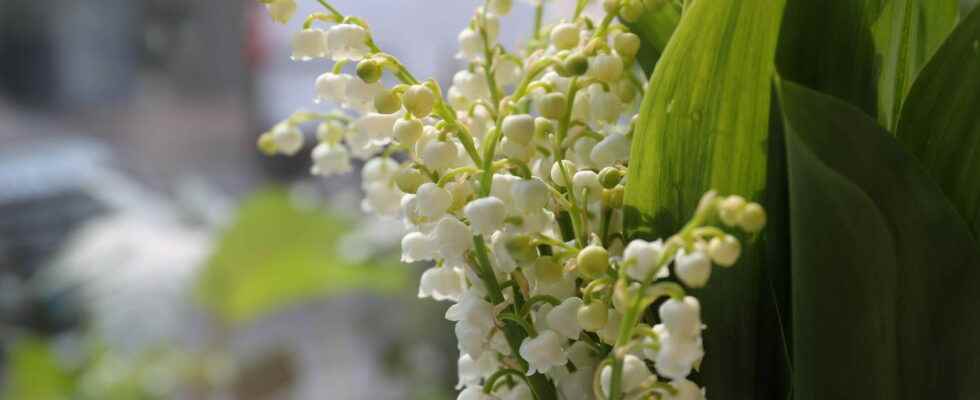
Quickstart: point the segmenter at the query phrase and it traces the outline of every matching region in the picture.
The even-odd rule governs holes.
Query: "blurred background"
[[[454,399],[457,353],[451,325],[442,318],[448,304],[416,299],[418,277],[425,265],[399,265],[399,223],[361,215],[358,174],[328,179],[310,177],[308,156],[264,158],[254,147],[259,134],[297,109],[325,111],[330,106],[313,104],[313,81],[329,64],[291,62],[289,41],[305,14],[317,10],[313,0],[300,0],[299,16],[288,26],[272,24],[263,6],[252,0],[0,0],[0,399]],[[451,0],[396,2],[387,0],[334,0],[343,12],[367,19],[381,48],[400,57],[419,76],[433,76],[448,85],[455,70],[456,37],[480,1]],[[531,29],[531,6],[518,2],[512,15],[503,19],[504,42],[514,44]]]

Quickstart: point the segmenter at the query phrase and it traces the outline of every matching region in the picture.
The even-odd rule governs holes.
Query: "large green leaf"
[[[883,125],[890,127],[894,124],[898,108],[916,73],[952,28],[956,20],[957,0],[788,0],[781,33],[777,62],[780,74],[786,78],[842,99],[879,118]]]
[[[642,44],[636,59],[647,74],[651,73],[670,39],[680,19],[681,8],[674,2],[658,2],[655,9],[645,11],[638,21],[628,23],[629,29],[641,38]]]
[[[898,127],[897,136],[907,150],[921,161],[972,228],[975,238],[980,238],[980,9],[975,9],[956,29],[921,72],[907,98]]]
[[[980,251],[958,214],[939,189],[894,138],[861,111],[841,101],[784,80],[779,93],[785,119],[791,218],[794,342],[794,392],[796,399],[970,399],[980,392],[980,319],[975,317],[980,304],[976,291],[980,284]]]
[[[654,71],[642,107],[633,142],[626,199],[630,236],[663,237],[675,232],[692,214],[699,199],[707,190],[716,189],[723,193],[739,193],[761,200],[766,185],[767,145],[773,60],[782,11],[782,1],[762,0],[715,0],[690,3]],[[697,292],[704,304],[704,317],[710,330],[705,336],[706,358],[701,370],[701,381],[727,398],[765,398],[772,384],[757,385],[757,380],[772,369],[758,360],[757,351],[760,346],[780,346],[777,329],[760,330],[760,301],[769,299],[764,279],[761,247],[753,246],[739,267],[719,271],[706,290]]]
[[[878,119],[888,130],[893,131],[898,119],[903,100],[911,87],[917,74],[953,28],[956,23],[959,5],[957,0],[891,0],[886,3],[883,15],[874,27],[878,52],[881,56],[878,99]]]
[[[227,320],[241,322],[314,297],[332,295],[351,290],[372,290],[386,292],[402,288],[407,282],[407,270],[393,257],[374,263],[364,264],[348,261],[337,252],[341,237],[352,230],[353,222],[349,217],[324,211],[299,209],[294,206],[286,192],[275,190],[257,192],[241,206],[234,224],[224,233],[201,279],[198,289],[198,297],[205,304]]]

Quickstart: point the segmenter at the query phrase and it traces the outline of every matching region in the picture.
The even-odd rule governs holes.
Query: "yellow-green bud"
[[[406,109],[414,115],[418,117],[427,117],[432,111],[436,101],[434,93],[427,87],[423,85],[414,85],[407,89],[403,96],[403,101]]]
[[[566,58],[563,64],[564,68],[570,76],[580,76],[584,74],[588,71],[589,65],[588,59],[580,53],[576,53]]]
[[[400,191],[411,194],[416,193],[418,187],[429,181],[424,174],[415,168],[407,167],[399,170],[395,177],[395,182]]]
[[[634,85],[630,80],[626,79],[621,79],[613,88],[618,98],[624,103],[631,103],[636,97],[637,91]]]
[[[389,90],[385,90],[375,95],[374,102],[375,108],[379,113],[386,114],[391,114],[400,110],[402,105],[401,100],[397,94]]]
[[[535,276],[544,283],[553,283],[559,281],[563,276],[563,267],[550,256],[543,256],[535,260],[534,267]]]
[[[603,0],[603,7],[604,11],[608,14],[613,14],[618,12],[621,4],[621,0]]]
[[[627,22],[636,22],[642,15],[644,11],[643,6],[638,3],[630,1],[623,4],[619,14],[621,18]]]
[[[320,124],[317,128],[317,137],[320,142],[325,143],[336,143],[343,139],[344,127],[339,123],[335,121],[328,121]]]
[[[615,187],[622,181],[623,175],[623,171],[617,168],[613,167],[605,167],[600,171],[599,176],[599,180],[603,187],[607,189],[611,189]]]
[[[545,117],[539,117],[535,119],[535,136],[542,137],[555,130],[554,122],[552,120]]]
[[[738,225],[747,232],[754,233],[760,231],[766,225],[766,214],[762,206],[753,202],[744,206],[738,216],[737,221]]]
[[[620,185],[610,189],[604,189],[602,196],[603,205],[607,207],[607,208],[616,209],[623,207],[624,203],[624,193],[625,191],[624,186]]]
[[[724,224],[730,226],[735,226],[737,223],[738,217],[746,203],[746,200],[742,197],[737,195],[733,195],[727,197],[720,202],[718,209],[719,217]]]
[[[382,66],[377,62],[371,59],[364,59],[357,64],[356,73],[359,78],[366,83],[374,83],[379,81],[383,72]]]
[[[276,152],[276,144],[274,139],[270,133],[265,133],[260,135],[257,141],[257,146],[260,151],[266,155],[274,155]]]
[[[594,245],[590,245],[580,251],[577,257],[577,268],[582,276],[595,279],[600,277],[608,271],[609,267],[609,255],[607,250],[600,246]]]
[[[535,246],[534,246],[530,237],[526,235],[518,235],[508,239],[505,243],[506,249],[514,260],[522,263],[534,261],[538,256]]]
[[[565,111],[567,104],[567,98],[564,93],[552,92],[554,93],[549,93],[540,98],[538,105],[538,111],[544,118],[557,119],[561,118]]]
[[[631,60],[637,55],[641,45],[641,40],[637,35],[630,32],[620,32],[614,38],[614,48],[618,54],[626,59]]]
[[[608,317],[608,307],[603,301],[595,300],[588,304],[581,306],[577,312],[577,321],[582,328],[587,331],[595,332],[602,329],[606,325]]]

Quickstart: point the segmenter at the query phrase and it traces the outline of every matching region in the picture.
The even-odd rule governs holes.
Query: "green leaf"
[[[353,221],[338,214],[316,210],[303,210],[295,208],[285,192],[270,190],[255,194],[240,207],[236,221],[222,237],[198,286],[198,299],[229,321],[242,322],[310,298],[337,294],[352,290],[372,290],[386,293],[403,288],[407,280],[407,271],[394,257],[371,264],[358,264],[345,260],[337,251],[341,237],[353,229]]]
[[[716,189],[725,194],[736,193],[762,200],[767,178],[767,147],[773,61],[782,10],[782,1],[756,0],[715,0],[690,3],[653,73],[633,140],[626,197],[628,232],[631,237],[665,237],[675,232],[691,217],[699,199],[707,190]],[[771,299],[763,268],[761,245],[752,247],[739,267],[717,271],[707,290],[696,292],[702,298],[705,321],[710,330],[705,336],[706,357],[701,369],[701,381],[727,398],[764,399],[770,390],[781,390],[771,383],[772,366],[756,357],[760,347],[781,346],[777,329],[759,329],[761,303]]]
[[[778,70],[783,77],[844,100],[879,118],[884,126],[893,127],[902,100],[917,72],[955,24],[957,11],[956,0],[788,0],[777,55]]]
[[[948,35],[956,23],[959,6],[957,0],[892,0],[887,2],[882,16],[874,27],[878,52],[882,57],[878,89],[878,119],[889,131],[893,131],[898,120],[903,101],[914,81],[917,74]]]
[[[627,23],[630,30],[641,38],[642,45],[636,59],[647,74],[651,73],[664,50],[679,22],[681,11],[679,5],[671,1],[657,2],[657,8],[653,10],[648,10],[643,13],[639,20],[632,23]]]
[[[890,135],[865,114],[846,103],[784,80],[779,94],[785,120],[791,218],[793,315],[794,394],[797,399],[968,399],[980,392],[980,319],[974,317],[980,301],[975,292],[980,285],[980,253],[965,224],[935,184]]]
[[[980,9],[975,9],[956,29],[921,72],[906,100],[897,131],[897,136],[909,152],[918,158],[972,228],[974,238],[980,238]]]
[[[26,337],[16,340],[9,349],[8,357],[6,363],[5,384],[0,390],[3,399],[61,400],[70,398],[74,384],[71,377],[58,363],[56,356],[47,343],[39,339]]]

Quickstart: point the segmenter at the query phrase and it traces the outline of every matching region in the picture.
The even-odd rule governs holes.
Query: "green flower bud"
[[[395,182],[400,191],[411,194],[415,194],[419,186],[429,181],[423,173],[415,168],[407,167],[401,169],[395,176]]]
[[[549,93],[540,98],[537,105],[538,110],[541,115],[546,118],[555,119],[561,118],[565,111],[567,104],[567,98],[565,94],[556,92]]]
[[[711,239],[707,249],[709,256],[715,264],[724,267],[729,267],[734,265],[741,253],[741,244],[737,239],[730,235],[726,235],[722,238],[716,237]]]
[[[615,85],[614,85],[613,89],[618,98],[624,103],[631,103],[636,97],[637,91],[633,83],[627,79],[622,79]]]
[[[643,5],[632,1],[623,4],[619,14],[621,18],[627,22],[636,22],[642,15],[644,11]]]
[[[534,267],[535,276],[544,283],[553,283],[559,281],[563,276],[563,267],[550,256],[543,256],[535,260]]]
[[[735,226],[739,215],[746,204],[746,200],[742,197],[737,195],[733,195],[727,197],[720,202],[718,210],[719,217],[724,224],[730,226]]]
[[[339,123],[335,121],[328,121],[320,124],[317,128],[317,137],[320,142],[325,143],[337,143],[342,140],[345,128]]]
[[[257,141],[257,147],[263,154],[268,155],[273,155],[277,153],[276,144],[274,139],[270,133],[265,133],[260,135]]]
[[[623,176],[623,171],[617,168],[613,167],[606,167],[601,170],[599,174],[599,178],[600,182],[604,188],[609,189],[615,188],[622,180]]]
[[[601,330],[606,325],[608,317],[608,306],[602,301],[595,300],[588,304],[581,306],[577,312],[577,321],[584,330],[594,332]]]
[[[432,112],[436,99],[434,93],[427,87],[423,85],[414,85],[407,89],[403,96],[404,105],[407,110],[417,117],[426,117]]]
[[[535,119],[535,136],[542,137],[546,135],[551,132],[554,132],[555,127],[554,122],[550,119],[543,117],[539,117]]]
[[[617,209],[623,207],[624,203],[624,186],[620,185],[610,189],[604,189],[602,196],[603,205],[609,208],[613,209]]]
[[[603,7],[604,11],[608,14],[613,14],[618,12],[621,4],[621,0],[603,0]]]
[[[366,83],[374,83],[379,81],[383,72],[382,66],[377,62],[371,59],[364,59],[357,64],[356,73],[359,78]]]
[[[737,218],[737,224],[747,232],[753,233],[758,232],[766,225],[766,214],[762,206],[754,202],[748,204],[743,207]]]
[[[384,90],[376,95],[374,99],[374,104],[377,111],[383,114],[391,114],[396,112],[401,109],[402,104],[401,100],[397,94],[390,90]]]
[[[595,279],[600,277],[608,271],[609,267],[609,255],[607,250],[601,246],[591,245],[580,251],[577,257],[577,269],[582,276]]]
[[[506,249],[514,260],[520,263],[524,263],[533,261],[538,258],[538,253],[529,236],[525,235],[518,235],[508,239],[505,243]]]
[[[564,60],[563,66],[567,73],[571,76],[580,76],[584,74],[588,71],[589,66],[588,59],[584,56],[578,53],[575,53]]]

